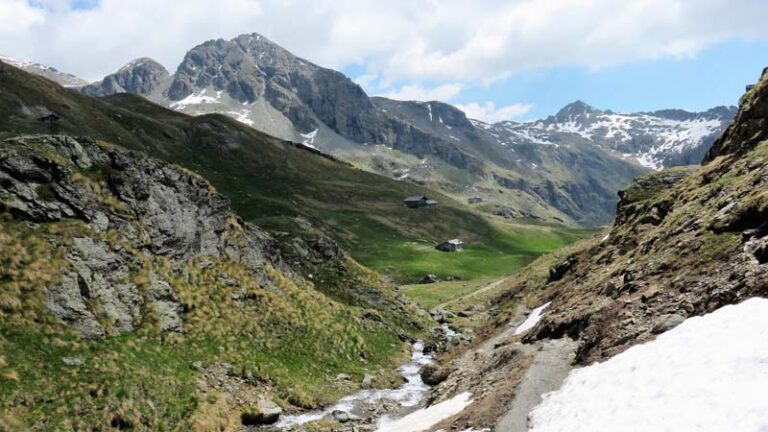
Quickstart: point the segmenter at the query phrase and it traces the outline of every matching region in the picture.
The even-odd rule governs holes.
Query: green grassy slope
[[[486,218],[449,198],[412,184],[396,181],[359,170],[297,145],[268,136],[224,116],[214,115],[192,117],[165,109],[137,96],[118,95],[103,99],[90,98],[4,64],[0,64],[0,137],[26,133],[58,133],[94,136],[192,169],[207,178],[220,192],[229,197],[235,210],[246,219],[268,228],[292,231],[292,217],[302,216],[334,237],[359,261],[377,270],[390,271],[399,281],[410,281],[426,272],[469,277],[484,273],[505,274],[534,256],[568,242],[571,234],[540,235],[539,227],[522,227],[507,231],[491,224]],[[438,209],[410,210],[400,204],[406,195],[431,195],[442,202]],[[468,252],[447,257],[437,253],[430,246],[456,236],[468,243]],[[36,119],[50,110],[63,118],[57,125],[47,125]]]
[[[0,412],[0,431],[98,430],[123,429],[142,430],[238,430],[241,412],[248,412],[261,394],[288,407],[314,407],[356,390],[368,373],[376,386],[394,383],[404,352],[403,335],[419,336],[426,324],[381,277],[343,255],[300,254],[313,243],[296,244],[295,238],[260,239],[226,209],[214,208],[211,202],[221,202],[208,183],[182,169],[147,161],[145,157],[83,140],[59,148],[51,137],[2,142],[0,149]],[[129,206],[166,199],[171,211],[195,206],[178,204],[188,198],[202,212],[214,211],[227,222],[217,227],[200,227],[196,233],[222,235],[233,254],[205,249],[188,259],[149,247],[157,219],[129,211]],[[13,197],[29,185],[35,206],[45,207],[63,202],[59,191],[72,187],[81,199],[64,218],[37,219],[23,213],[24,204]],[[160,294],[182,308],[183,332],[165,331],[153,288],[156,280],[166,281],[174,294]],[[83,313],[72,318],[79,322],[90,313],[104,330],[105,337],[86,338],[54,317],[52,310],[74,304]],[[130,331],[118,324],[116,297],[134,299]],[[150,191],[174,181],[172,191],[132,200],[122,181]],[[78,287],[66,299],[51,293],[76,274]],[[111,222],[101,227],[88,223],[85,208],[101,211]],[[88,240],[104,245],[104,253],[76,248],[77,243]],[[103,279],[110,274],[124,275],[96,289],[85,280]],[[32,177],[8,166],[41,167]],[[143,174],[154,170],[175,172],[178,176],[158,177]],[[299,255],[308,257],[289,271],[284,264]],[[173,252],[185,249],[178,237],[167,243]],[[333,378],[344,372],[352,379],[340,384]],[[305,269],[315,276],[305,279],[293,275]],[[94,162],[86,169],[76,163],[91,157]],[[73,256],[86,257],[88,264],[73,263]],[[72,157],[67,149],[90,148]],[[103,257],[115,251],[115,261]]]

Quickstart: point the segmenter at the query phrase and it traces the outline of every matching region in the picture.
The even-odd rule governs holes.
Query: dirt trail
[[[528,415],[541,401],[544,394],[558,389],[571,369],[578,343],[569,339],[545,340],[530,344],[521,343],[522,335],[516,335],[515,330],[528,319],[532,311],[520,304],[511,320],[495,334],[474,349],[465,352],[451,362],[454,373],[436,389],[443,398],[460,391],[469,391],[478,397],[476,403],[468,408],[463,414],[452,420],[454,424],[444,423],[435,428],[448,430],[448,426],[455,426],[462,431],[480,425],[493,428],[495,432],[528,432]]]
[[[496,432],[526,432],[528,428],[528,415],[541,401],[544,394],[558,389],[571,369],[578,343],[567,338],[555,340],[545,340],[532,344],[514,343],[515,346],[527,352],[533,353],[535,357],[533,362],[526,372],[523,380],[516,391],[514,399],[509,410],[499,421],[495,429]],[[497,345],[502,343],[512,337],[517,327],[524,322],[530,311],[522,305],[517,308],[515,316],[504,330],[488,340],[480,348],[485,351],[491,351]]]
[[[528,415],[541,401],[544,394],[557,390],[562,384],[571,369],[578,343],[567,338],[562,339],[542,341],[532,345],[520,344],[527,350],[534,352],[535,358],[517,390],[510,410],[502,417],[495,428],[495,432],[526,432],[528,428]]]
[[[461,301],[467,299],[483,294],[496,288],[507,280],[507,276],[498,280],[496,280],[477,290],[464,295],[458,298],[455,298],[445,302],[437,306],[438,309],[442,309],[447,307],[447,306]]]

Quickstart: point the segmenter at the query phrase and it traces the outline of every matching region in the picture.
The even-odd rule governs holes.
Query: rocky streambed
[[[326,419],[336,420],[340,423],[354,425],[350,430],[361,431],[368,430],[372,431],[376,430],[381,419],[391,419],[401,417],[418,409],[425,398],[430,388],[421,378],[420,371],[424,366],[434,362],[434,358],[422,341],[416,341],[412,347],[412,355],[408,362],[402,365],[399,370],[407,382],[397,389],[366,389],[341,399],[333,405],[321,410],[293,415],[282,416],[272,429],[278,431],[297,431],[302,430],[302,426],[310,422]]]

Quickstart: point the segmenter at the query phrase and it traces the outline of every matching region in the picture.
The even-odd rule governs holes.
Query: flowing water
[[[322,410],[282,417],[276,425],[278,427],[286,427],[295,426],[326,418],[331,418],[334,411],[343,411],[350,415],[364,418],[370,417],[372,413],[379,414],[383,405],[390,405],[394,407],[394,412],[388,412],[388,417],[404,415],[418,407],[429,390],[428,386],[424,384],[419,374],[421,367],[434,361],[431,355],[423,353],[424,346],[423,342],[419,341],[413,344],[411,359],[398,369],[406,380],[405,384],[396,389],[376,389],[362,390],[354,394],[341,399],[333,405]]]

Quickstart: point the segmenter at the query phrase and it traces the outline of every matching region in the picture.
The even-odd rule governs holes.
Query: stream
[[[333,418],[335,412],[344,412],[351,418],[384,418],[391,419],[403,416],[417,409],[425,397],[430,388],[422,380],[419,373],[421,367],[434,361],[433,355],[423,353],[424,345],[423,341],[416,341],[412,347],[412,354],[410,360],[398,369],[406,380],[405,384],[396,389],[366,389],[341,399],[333,405],[321,410],[299,414],[283,416],[275,426],[286,429],[326,418]]]

